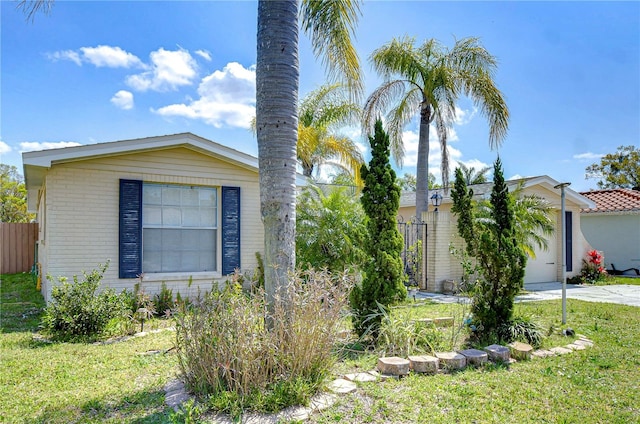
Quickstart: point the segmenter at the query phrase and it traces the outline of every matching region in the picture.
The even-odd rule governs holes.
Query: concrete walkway
[[[600,286],[567,284],[566,289],[567,298],[593,302],[615,303],[640,307],[640,286],[628,285],[620,285]],[[553,282],[549,283],[541,283],[525,284],[525,290],[529,293],[515,297],[517,302],[547,300],[562,299],[562,286],[560,282]],[[457,303],[459,302],[468,303],[469,299],[464,297],[435,293],[418,292],[415,299],[426,299],[442,303]]]

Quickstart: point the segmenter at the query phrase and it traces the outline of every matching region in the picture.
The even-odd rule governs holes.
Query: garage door
[[[552,282],[559,281],[558,274],[558,270],[561,265],[558,261],[559,257],[557,253],[558,248],[556,242],[555,236],[550,236],[548,240],[548,250],[536,249],[536,258],[534,259],[529,258],[525,272],[525,283]]]

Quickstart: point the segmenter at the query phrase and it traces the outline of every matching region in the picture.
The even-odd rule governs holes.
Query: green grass
[[[518,363],[509,367],[495,366],[431,376],[409,376],[401,380],[359,384],[357,393],[339,397],[335,406],[311,416],[312,423],[358,423],[471,422],[482,423],[505,422],[530,423],[556,422],[579,423],[640,423],[640,309],[636,307],[567,300],[568,326],[596,342],[594,347],[568,355]],[[177,374],[176,356],[171,353],[145,356],[139,354],[153,350],[166,350],[174,345],[174,333],[167,331],[112,344],[48,343],[33,339],[43,302],[29,275],[3,275],[0,284],[2,329],[0,333],[0,422],[7,423],[167,423],[172,422],[171,411],[165,407],[163,385]],[[532,316],[553,333],[544,343],[545,347],[566,345],[570,340],[560,335],[561,305],[559,301],[517,303],[515,313]],[[419,306],[395,309],[393,313],[408,313],[416,317],[464,316],[465,310],[461,305],[423,303]],[[377,358],[374,354],[353,354],[337,365],[336,374],[375,368]]]
[[[25,332],[37,330],[40,322],[40,315],[45,305],[43,297],[35,288],[35,284],[30,274],[26,273],[19,273],[21,274],[0,275],[0,300],[1,304],[0,313],[0,331],[4,333],[13,332]]]
[[[619,276],[607,276],[604,281],[598,282],[597,281],[596,285],[640,285],[640,278],[631,276],[627,277]]]
[[[134,422],[141,423],[155,423],[170,422],[170,410],[164,406],[164,384],[176,374],[177,366],[175,355],[171,353],[144,356],[139,354],[153,350],[165,350],[172,347],[175,336],[173,332],[166,331],[113,344],[49,343],[34,339],[34,330],[38,328],[39,315],[44,303],[28,274],[2,275],[0,287],[2,318],[2,330],[0,334],[0,349],[2,356],[0,363],[0,422],[7,423]]]
[[[336,405],[312,417],[313,423],[402,423],[419,422],[442,423],[461,422],[489,423],[498,422],[537,423],[545,422],[590,423],[623,423],[640,422],[640,312],[638,307],[577,301],[570,299],[568,303],[568,325],[595,342],[595,347],[562,356],[516,363],[508,367],[494,365],[479,369],[468,369],[452,374],[440,374],[432,376],[411,375],[398,381],[392,380],[376,383],[362,383],[355,394],[340,397]],[[560,335],[561,301],[517,303],[515,312],[536,317],[547,328],[553,328],[555,333],[544,342],[546,347],[567,345],[572,339]],[[375,362],[373,355],[367,355],[343,364],[340,372],[371,369]],[[460,305],[427,305],[414,308],[416,315],[443,315]]]

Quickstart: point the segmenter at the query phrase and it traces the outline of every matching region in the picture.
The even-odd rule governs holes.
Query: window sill
[[[167,282],[172,281],[185,281],[191,279],[194,281],[203,280],[211,280],[223,278],[222,277],[221,273],[216,271],[215,272],[193,272],[157,273],[144,273],[143,276],[142,281],[145,282],[163,281]]]

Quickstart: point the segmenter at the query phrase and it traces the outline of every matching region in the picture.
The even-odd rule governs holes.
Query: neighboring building
[[[596,249],[603,252],[605,262],[607,269],[612,270],[612,263],[617,270],[640,269],[640,191],[625,189],[611,189],[607,190],[598,190],[579,193],[595,203],[594,207],[581,209],[581,227],[584,235],[591,245]],[[635,275],[635,271],[630,271],[629,274]]]
[[[36,212],[39,225],[38,259],[42,272],[42,292],[47,302],[58,276],[71,277],[110,261],[103,283],[118,290],[131,289],[140,280],[146,293],[158,293],[163,282],[174,291],[188,296],[200,289],[209,291],[214,283],[223,281],[237,268],[248,270],[256,267],[256,252],[263,252],[264,231],[260,216],[258,162],[256,158],[189,133],[23,153],[24,172],[28,196],[29,209]]]
[[[457,224],[455,216],[451,213],[452,201],[449,193],[445,194],[442,189],[428,191],[430,196],[435,192],[443,196],[442,202],[437,211],[430,205],[430,211],[425,213],[421,220],[426,223],[426,246],[423,250],[423,256],[426,267],[426,280],[419,284],[420,288],[425,288],[429,291],[442,291],[444,281],[449,280],[459,281],[462,274],[462,269],[458,260],[449,253],[449,244],[459,247],[464,245],[457,233]],[[561,193],[559,189],[553,188],[560,183],[546,175],[524,179],[507,181],[508,188],[512,191],[522,182],[524,195],[536,195],[548,201],[555,210],[554,214],[556,231],[548,240],[548,251],[537,249],[535,259],[529,258],[525,274],[525,283],[562,281]],[[566,241],[566,254],[567,276],[570,277],[579,273],[581,269],[581,261],[590,247],[581,232],[580,217],[581,209],[594,207],[595,203],[569,188],[565,188],[565,204],[567,236]],[[404,222],[409,222],[415,214],[415,192],[404,192],[401,197],[399,215]],[[489,198],[493,183],[471,185],[475,199]]]

